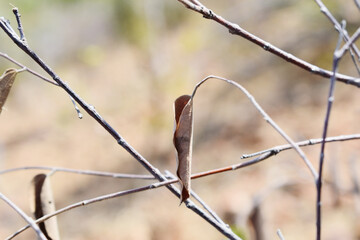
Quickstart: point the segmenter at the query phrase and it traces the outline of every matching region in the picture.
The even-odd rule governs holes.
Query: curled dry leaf
[[[183,95],[176,99],[174,104],[175,116],[175,128],[173,141],[177,152],[177,175],[180,181],[182,187],[181,196],[181,203],[190,197],[190,192],[191,169],[192,153],[193,126],[193,113],[192,100],[190,95]]]
[[[44,174],[39,174],[32,179],[32,185],[31,208],[35,218],[36,219],[43,217],[45,215],[55,212],[55,206],[51,187],[50,180],[48,176]],[[40,229],[49,240],[59,240],[60,238],[59,233],[56,216],[55,216],[39,224]]]
[[[5,71],[1,77],[0,75],[0,114],[8,96],[17,74],[17,70],[13,68],[10,68]]]

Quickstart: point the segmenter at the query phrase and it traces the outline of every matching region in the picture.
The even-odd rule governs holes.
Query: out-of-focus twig
[[[353,183],[352,192],[354,195],[355,200],[354,202],[357,215],[360,217],[360,185],[359,176],[358,165],[356,161],[355,157],[353,157],[349,159],[350,177]]]
[[[251,239],[262,240],[264,240],[265,236],[264,229],[264,222],[262,209],[260,204],[256,204],[251,210],[248,221],[250,225],[252,228],[253,235]]]
[[[360,1],[358,0],[354,0],[355,4],[360,11]]]
[[[333,205],[336,207],[340,205],[341,201],[340,202],[341,190],[341,186],[339,176],[339,167],[336,160],[337,160],[336,154],[334,154],[334,151],[333,151],[330,157],[329,166],[329,176],[331,180],[330,185],[330,186],[332,193]]]
[[[204,6],[199,6],[187,0],[177,0],[188,8],[203,15],[204,18],[210,19],[215,21],[227,28],[231,34],[234,34],[242,37],[263,48],[263,49],[272,53],[288,62],[293,64],[299,67],[315,74],[323,77],[330,78],[333,74],[333,72],[326,70],[302,60],[287,52],[283,50],[278,48],[258,37],[250,33],[243,29],[237,24],[231,22],[218,15],[213,11],[209,9]],[[345,75],[336,73],[336,80],[359,87],[360,87],[360,79]]]
[[[277,235],[279,236],[280,240],[285,240],[285,239],[280,229],[277,230]]]
[[[322,1],[323,0],[315,0],[316,4],[319,6],[320,10],[330,21],[334,26],[335,29],[340,33],[341,30],[342,32],[342,36],[346,43],[347,42],[348,42],[350,37],[349,36],[345,28],[342,28],[341,25],[331,13]],[[360,59],[360,52],[356,45],[352,44],[351,43],[351,48],[355,53],[359,62]]]

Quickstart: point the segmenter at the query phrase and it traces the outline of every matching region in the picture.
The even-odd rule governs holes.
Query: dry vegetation
[[[94,106],[109,123],[138,151],[161,171],[168,170],[175,172],[175,153],[172,142],[173,126],[173,101],[182,94],[190,94],[196,83],[211,73],[235,80],[248,89],[272,118],[296,141],[321,137],[327,100],[329,80],[301,70],[241,38],[231,35],[222,27],[188,10],[176,1],[153,0],[149,1],[102,1],[35,1],[34,5],[20,1],[18,5],[29,44],[81,97]],[[13,91],[0,118],[0,170],[26,166],[50,166],[124,173],[148,173],[86,114],[79,120],[68,97],[58,88],[47,84],[27,73],[21,73],[16,81]],[[245,234],[248,240],[251,236],[247,218],[255,199],[261,197],[261,208],[266,239],[277,239],[276,231],[279,227],[287,239],[315,239],[315,208],[316,190],[309,171],[294,151],[287,151],[258,164],[240,170],[199,179],[192,182],[193,189],[229,224]],[[58,220],[62,238],[74,240],[108,239],[147,240],[224,239],[221,234],[179,202],[165,187],[94,204],[59,215]],[[243,94],[228,85],[218,81],[211,81],[199,91],[194,104],[194,128],[193,173],[241,162],[240,155],[287,143],[262,118]],[[303,59],[326,69],[331,69],[332,57],[338,35],[313,1],[263,1],[259,0],[225,1],[210,0],[205,3],[219,14],[275,45]],[[152,180],[126,180],[79,175],[60,172],[51,177],[57,208],[99,195],[150,184]],[[330,185],[325,184],[323,191],[323,239],[360,239],[360,210],[356,209],[354,195],[344,194],[336,195]],[[359,88],[337,82],[334,106],[330,121],[329,136],[359,133],[360,101]],[[360,150],[358,141],[327,144],[324,179],[331,182],[337,177],[341,189],[352,189],[351,170],[360,170]],[[40,171],[28,170],[0,175],[0,191],[30,215],[28,194],[31,178]],[[358,26],[360,15],[353,3],[333,0],[327,6],[339,20],[346,18],[349,34]],[[5,203],[0,201],[0,240],[5,238],[25,224]],[[30,67],[40,71],[38,67],[1,32],[0,36],[0,52],[5,52]],[[353,76],[358,75],[348,54],[341,63],[339,72]],[[320,150],[319,145],[303,148],[317,169]],[[2,2],[0,6],[1,16],[13,19],[10,6]],[[32,239],[35,235],[30,229],[16,239]],[[0,71],[13,65],[1,58]]]

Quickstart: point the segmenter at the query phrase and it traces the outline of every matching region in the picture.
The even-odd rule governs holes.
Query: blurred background
[[[284,131],[296,141],[321,137],[329,84],[329,80],[304,71],[239,37],[229,34],[225,28],[187,9],[177,1],[153,0],[89,0],[36,1],[16,0],[11,3],[19,8],[27,40],[31,48],[76,92],[91,105],[143,156],[162,171],[176,169],[175,152],[172,142],[173,126],[173,102],[178,96],[191,93],[196,83],[208,75],[217,75],[237,81],[252,93],[262,107]],[[114,139],[83,111],[84,118],[80,121],[66,92],[27,73],[20,73],[17,78],[0,118],[0,170],[28,166],[51,166],[123,173],[147,173]],[[243,239],[254,239],[254,228],[250,216],[260,216],[261,228],[266,239],[277,239],[276,231],[279,227],[287,239],[315,239],[315,205],[316,191],[310,172],[295,152],[287,151],[258,164],[239,170],[192,181],[193,188]],[[223,235],[183,205],[166,188],[162,188],[105,201],[73,210],[57,216],[62,239],[80,240],[89,239],[176,239],[224,239]],[[198,90],[194,104],[194,130],[193,173],[243,162],[240,155],[254,152],[286,143],[264,120],[240,91],[220,81],[212,80]],[[331,69],[332,57],[338,34],[313,1],[210,0],[202,2],[218,14],[274,45],[319,67]],[[324,175],[326,181],[334,184],[324,184],[323,201],[323,239],[360,239],[360,218],[359,195],[354,194],[354,172],[360,172],[360,150],[358,141],[327,144]],[[57,209],[79,201],[105,194],[151,184],[152,180],[126,180],[79,175],[59,172],[51,177]],[[360,115],[359,88],[337,82],[328,136],[358,133]],[[29,193],[31,178],[43,171],[27,170],[0,175],[0,191],[30,215]],[[324,2],[337,19],[346,21],[350,36],[359,25],[360,15],[352,0],[333,0]],[[0,202],[0,238],[4,239],[24,225],[24,221],[5,203]],[[29,67],[45,75],[46,74],[1,31],[0,36],[0,50]],[[340,73],[358,76],[348,53],[340,65]],[[10,20],[16,30],[16,22],[8,2],[0,1],[0,15]],[[304,147],[305,152],[317,170],[320,146]],[[35,235],[32,230],[28,230],[15,239],[34,239]],[[15,66],[1,57],[0,72]]]

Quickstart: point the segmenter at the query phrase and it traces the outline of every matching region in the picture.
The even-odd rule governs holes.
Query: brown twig
[[[287,52],[278,48],[258,37],[250,33],[243,29],[238,25],[229,21],[218,15],[211,10],[205,7],[194,4],[187,0],[177,0],[188,8],[203,15],[204,18],[213,20],[217,22],[228,29],[231,34],[234,34],[242,37],[259,46],[265,50],[270,52],[290,63],[291,63],[305,70],[326,78],[330,78],[333,74],[333,72],[326,70],[302,60]],[[341,74],[336,74],[336,80],[355,86],[360,87],[360,79],[345,75]]]

